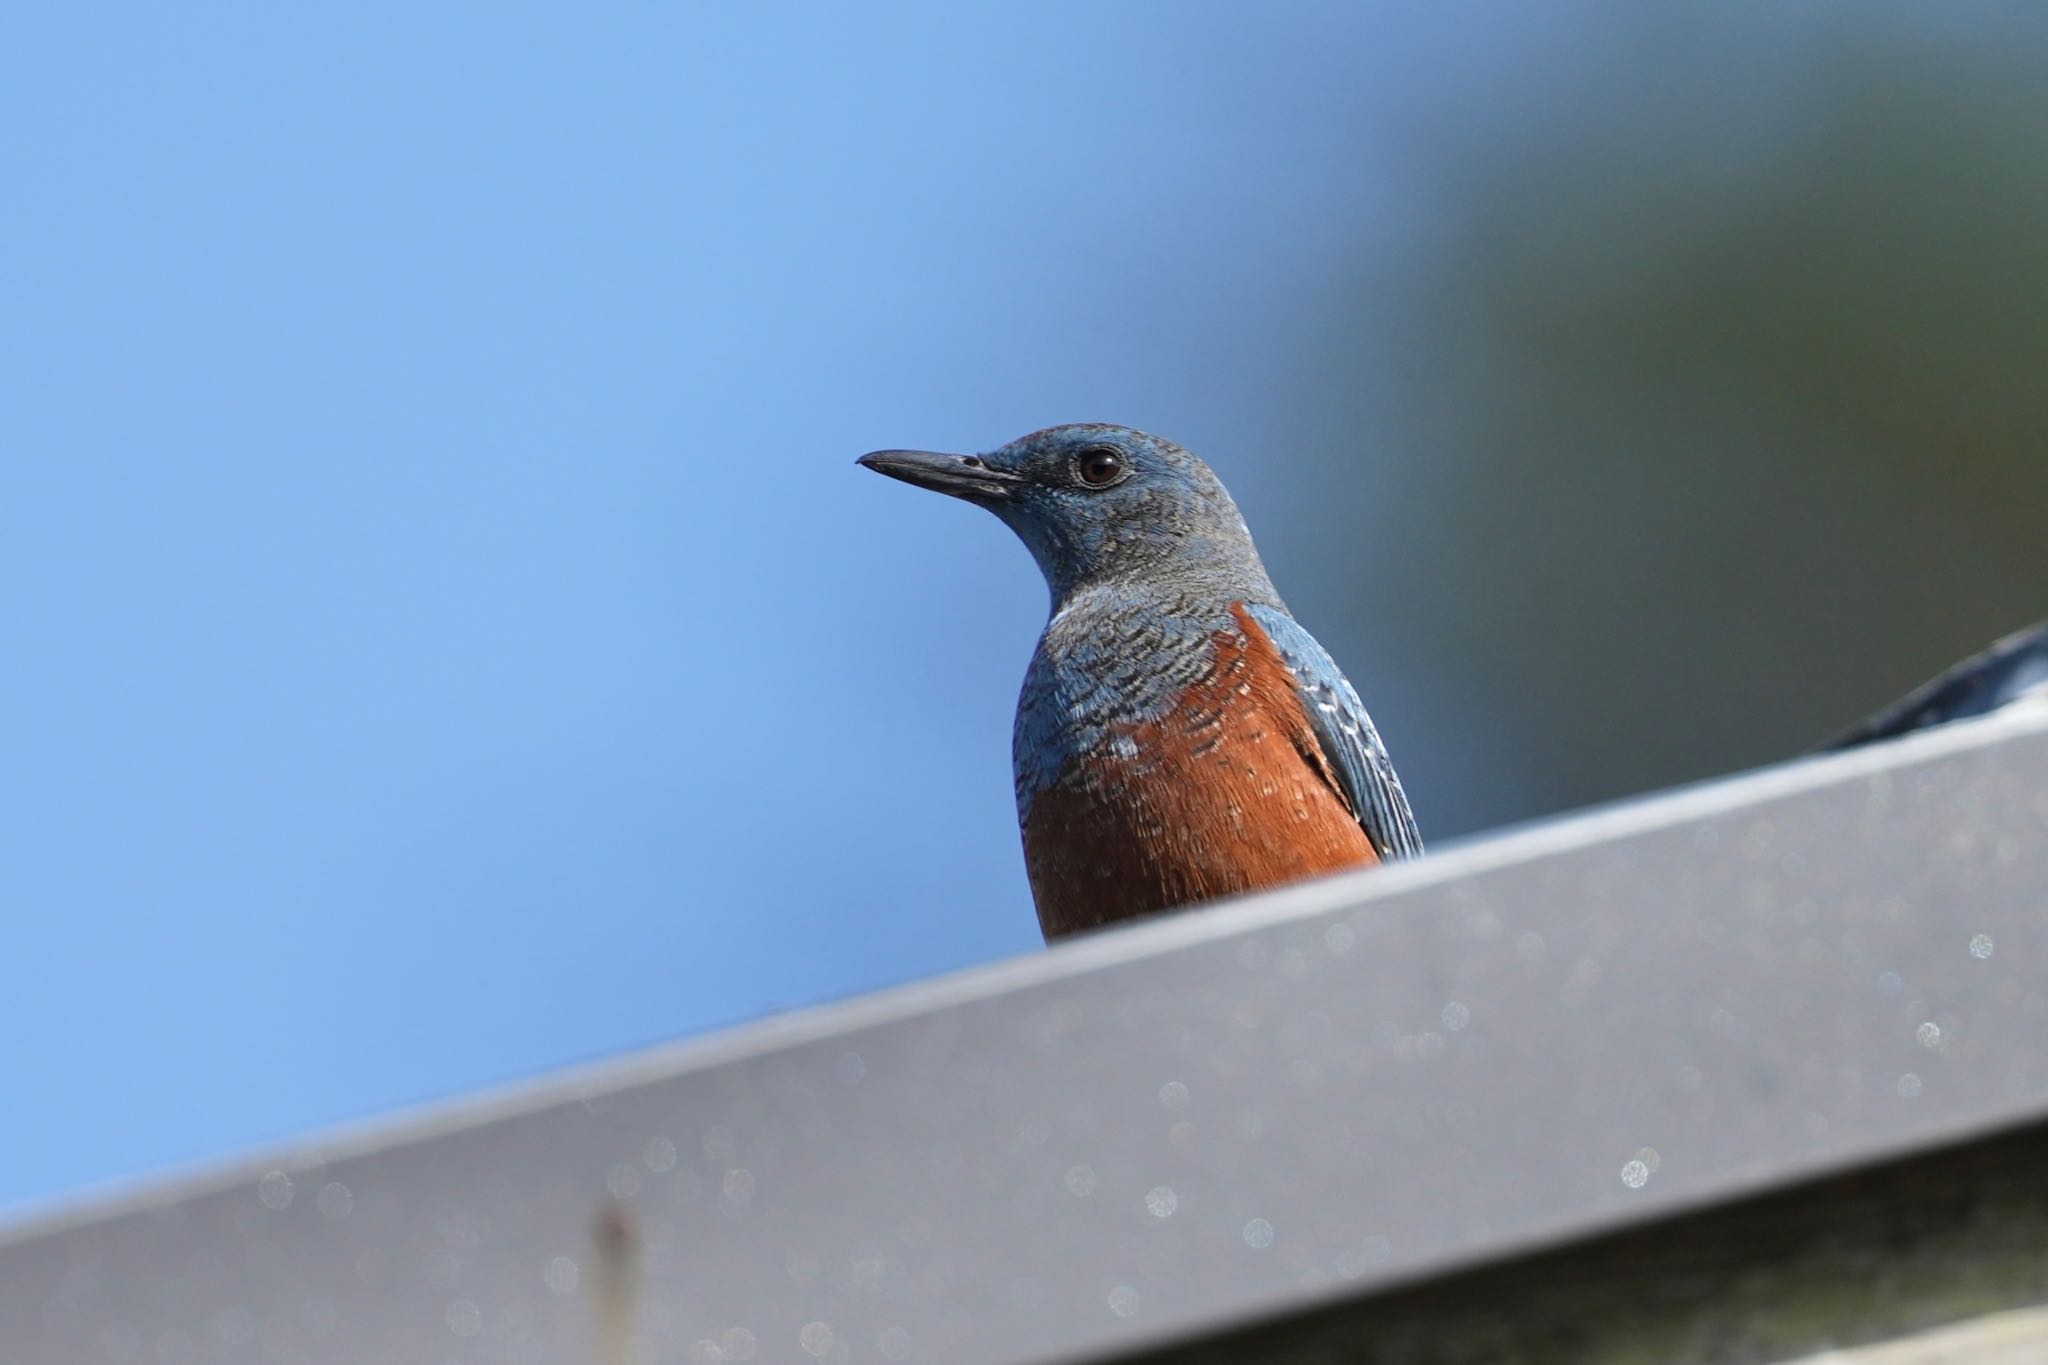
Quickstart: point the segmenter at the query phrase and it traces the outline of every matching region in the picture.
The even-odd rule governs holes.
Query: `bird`
[[[2048,619],[2001,638],[1983,651],[1964,660],[1822,746],[1821,753],[1844,750],[1961,719],[1978,716],[2028,698],[2048,701]]]
[[[877,473],[983,507],[1008,525],[1032,554],[1050,589],[1050,612],[1022,683],[1012,736],[1014,789],[1028,882],[1046,941],[1135,918],[1347,869],[1421,856],[1423,846],[1414,815],[1383,742],[1350,682],[1277,594],[1236,505],[1208,464],[1170,440],[1120,425],[1080,423],[1046,427],[983,455],[878,449],[857,461]]]

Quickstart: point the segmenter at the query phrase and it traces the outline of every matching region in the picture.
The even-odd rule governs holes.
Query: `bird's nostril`
[[[964,466],[978,468],[983,467],[983,461],[977,456],[967,455],[969,456],[962,456],[960,461]]]

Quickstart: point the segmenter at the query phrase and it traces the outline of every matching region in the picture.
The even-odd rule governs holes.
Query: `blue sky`
[[[1472,67],[1493,59],[1421,24],[1332,4],[1257,16],[1228,5],[965,7],[105,6],[14,4],[0,21],[0,251],[0,612],[9,649],[0,685],[0,890],[11,949],[0,961],[1,1206],[748,1016],[1036,948],[1008,793],[1009,712],[1045,602],[1030,561],[993,520],[856,471],[852,457],[882,444],[983,449],[1054,420],[1111,419],[1161,429],[1216,457],[1256,524],[1285,516],[1291,413],[1319,378],[1298,325],[1341,252],[1417,230],[1373,127],[1443,52]]]

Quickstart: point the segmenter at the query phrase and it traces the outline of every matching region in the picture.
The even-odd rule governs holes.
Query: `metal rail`
[[[1395,866],[1115,931],[1012,962],[758,1024],[296,1147],[0,1232],[0,1337],[7,1362],[1009,1362],[1092,1359],[1186,1346],[1259,1322],[1346,1306],[1603,1234],[1613,1235],[2048,1116],[2048,711],[2038,706],[1511,832]]]

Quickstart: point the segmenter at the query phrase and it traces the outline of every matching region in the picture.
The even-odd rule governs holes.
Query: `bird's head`
[[[1069,424],[1034,432],[984,456],[898,450],[875,451],[858,462],[888,476],[984,506],[1008,524],[1031,551],[1052,590],[1055,607],[1076,590],[1107,583],[1191,590],[1213,587],[1246,598],[1271,597],[1271,589],[1242,517],[1221,483],[1203,461],[1172,442],[1137,430],[1106,424]]]

